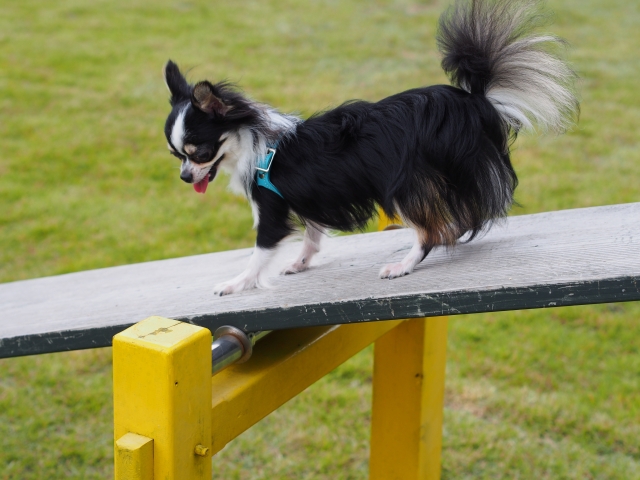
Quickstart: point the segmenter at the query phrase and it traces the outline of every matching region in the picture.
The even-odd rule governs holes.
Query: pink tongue
[[[204,194],[206,191],[209,181],[209,175],[207,174],[202,180],[198,182],[193,184],[194,189],[196,192]]]

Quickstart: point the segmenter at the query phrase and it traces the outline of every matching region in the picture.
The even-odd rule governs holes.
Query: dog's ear
[[[164,68],[164,76],[166,84],[171,94],[171,104],[174,105],[179,102],[188,99],[191,94],[191,88],[185,78],[180,71],[177,65],[173,61],[169,60]]]
[[[225,103],[214,85],[206,81],[203,81],[196,84],[191,95],[191,101],[194,107],[195,107],[206,113],[224,117],[233,107]]]

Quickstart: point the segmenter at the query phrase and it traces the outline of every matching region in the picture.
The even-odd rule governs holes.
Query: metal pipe
[[[236,363],[242,363],[248,360],[251,356],[253,348],[256,342],[271,332],[266,331],[246,333],[236,327],[228,326],[218,327],[214,334],[214,340],[211,347],[212,357],[212,374],[218,373],[229,365]]]

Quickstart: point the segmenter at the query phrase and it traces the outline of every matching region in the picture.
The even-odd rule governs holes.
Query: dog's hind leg
[[[417,231],[416,239],[410,251],[401,262],[392,264],[385,265],[380,271],[379,276],[384,279],[384,278],[391,279],[403,276],[411,273],[417,264],[418,264],[426,257],[433,247],[433,246],[428,240],[428,236],[421,231]]]
[[[299,273],[308,269],[311,260],[314,255],[320,251],[320,242],[325,229],[321,226],[307,220],[302,249],[297,259],[290,265],[283,269],[281,273],[284,275]]]

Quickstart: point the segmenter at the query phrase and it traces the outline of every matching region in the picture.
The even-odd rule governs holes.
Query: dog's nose
[[[183,171],[182,173],[181,171],[180,177],[184,182],[188,183],[192,183],[193,181],[193,176],[191,172],[189,171]]]

